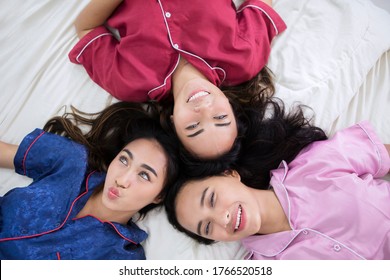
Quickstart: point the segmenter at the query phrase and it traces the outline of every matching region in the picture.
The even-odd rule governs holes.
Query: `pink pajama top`
[[[103,25],[86,34],[74,47],[68,56],[73,63],[83,65],[90,77],[105,90],[118,99],[125,101],[141,102],[149,100],[161,100],[170,96],[171,76],[178,64],[181,55],[215,85],[236,85],[251,79],[266,65],[270,52],[272,39],[287,27],[278,14],[268,5],[258,0],[247,0],[237,10],[231,0],[199,0],[195,1],[173,0],[124,0],[107,21],[107,25],[119,31],[120,41]]]
[[[338,132],[331,140],[315,142],[302,151],[289,165],[283,162],[278,169],[272,171],[271,184],[288,218],[292,230],[288,231],[265,235],[257,235],[246,238],[241,241],[249,251],[248,258],[255,259],[390,259],[390,181],[379,179],[389,172],[390,162],[388,152],[378,138],[369,123],[364,122]]]

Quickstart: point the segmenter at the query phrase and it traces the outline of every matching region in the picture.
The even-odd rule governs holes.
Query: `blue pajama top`
[[[145,259],[144,251],[140,243],[147,237],[146,233],[130,221],[126,226],[113,222],[103,222],[92,216],[75,218],[93,192],[105,180],[105,173],[89,172],[87,161],[88,153],[86,147],[61,136],[45,132],[41,129],[37,129],[24,138],[16,154],[14,161],[16,172],[32,178],[33,182],[27,187],[14,188],[0,198],[0,259]]]

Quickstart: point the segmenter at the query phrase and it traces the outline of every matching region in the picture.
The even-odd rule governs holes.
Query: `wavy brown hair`
[[[157,141],[163,149],[167,158],[167,174],[164,183],[164,187],[159,196],[163,199],[168,186],[172,185],[179,173],[179,163],[177,158],[178,150],[178,142],[176,136],[163,130],[159,122],[159,112],[155,103],[139,103],[117,102],[97,113],[85,113],[71,106],[71,112],[65,113],[61,116],[52,117],[45,125],[43,130],[67,137],[85,146],[88,151],[88,164],[90,169],[105,172],[111,162],[123,148],[129,143],[137,139],[152,139]],[[145,207],[139,211],[142,216],[157,205],[152,204]]]
[[[246,104],[252,102],[253,98],[257,98],[260,96],[265,98],[269,98],[273,96],[275,92],[274,80],[274,76],[272,72],[268,67],[264,67],[255,77],[250,80],[235,86],[222,86],[221,89],[229,99],[236,99],[242,104]]]

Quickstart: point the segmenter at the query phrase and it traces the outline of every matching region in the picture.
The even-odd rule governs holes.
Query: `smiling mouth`
[[[210,94],[209,92],[205,91],[200,91],[196,93],[191,96],[187,101],[187,103],[195,100],[199,98]]]
[[[234,228],[234,232],[236,232],[240,226],[241,224],[242,213],[242,209],[241,205],[239,205],[237,213],[235,226]]]

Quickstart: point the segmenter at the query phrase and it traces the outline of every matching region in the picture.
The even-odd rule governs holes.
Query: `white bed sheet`
[[[381,139],[390,144],[390,51],[390,14],[376,7],[368,0],[274,0],[274,7],[286,21],[289,28],[274,41],[269,66],[277,76],[277,95],[290,104],[301,102],[312,107],[316,114],[315,123],[330,133],[365,119],[370,120],[376,128]],[[73,105],[84,111],[95,112],[116,101],[90,80],[82,67],[70,63],[66,55],[77,41],[72,22],[89,0],[62,1],[58,0],[43,0],[29,1],[21,0],[7,1],[1,0],[0,16],[0,139],[17,145],[24,136],[36,127],[41,127],[49,118],[62,112],[65,106]],[[148,259],[240,259],[246,254],[238,242],[230,243],[218,243],[212,246],[199,245],[174,229],[168,223],[163,210],[155,210],[139,225],[149,232],[149,237],[143,245]],[[0,169],[0,196],[13,187],[26,185],[31,181],[6,169]]]

